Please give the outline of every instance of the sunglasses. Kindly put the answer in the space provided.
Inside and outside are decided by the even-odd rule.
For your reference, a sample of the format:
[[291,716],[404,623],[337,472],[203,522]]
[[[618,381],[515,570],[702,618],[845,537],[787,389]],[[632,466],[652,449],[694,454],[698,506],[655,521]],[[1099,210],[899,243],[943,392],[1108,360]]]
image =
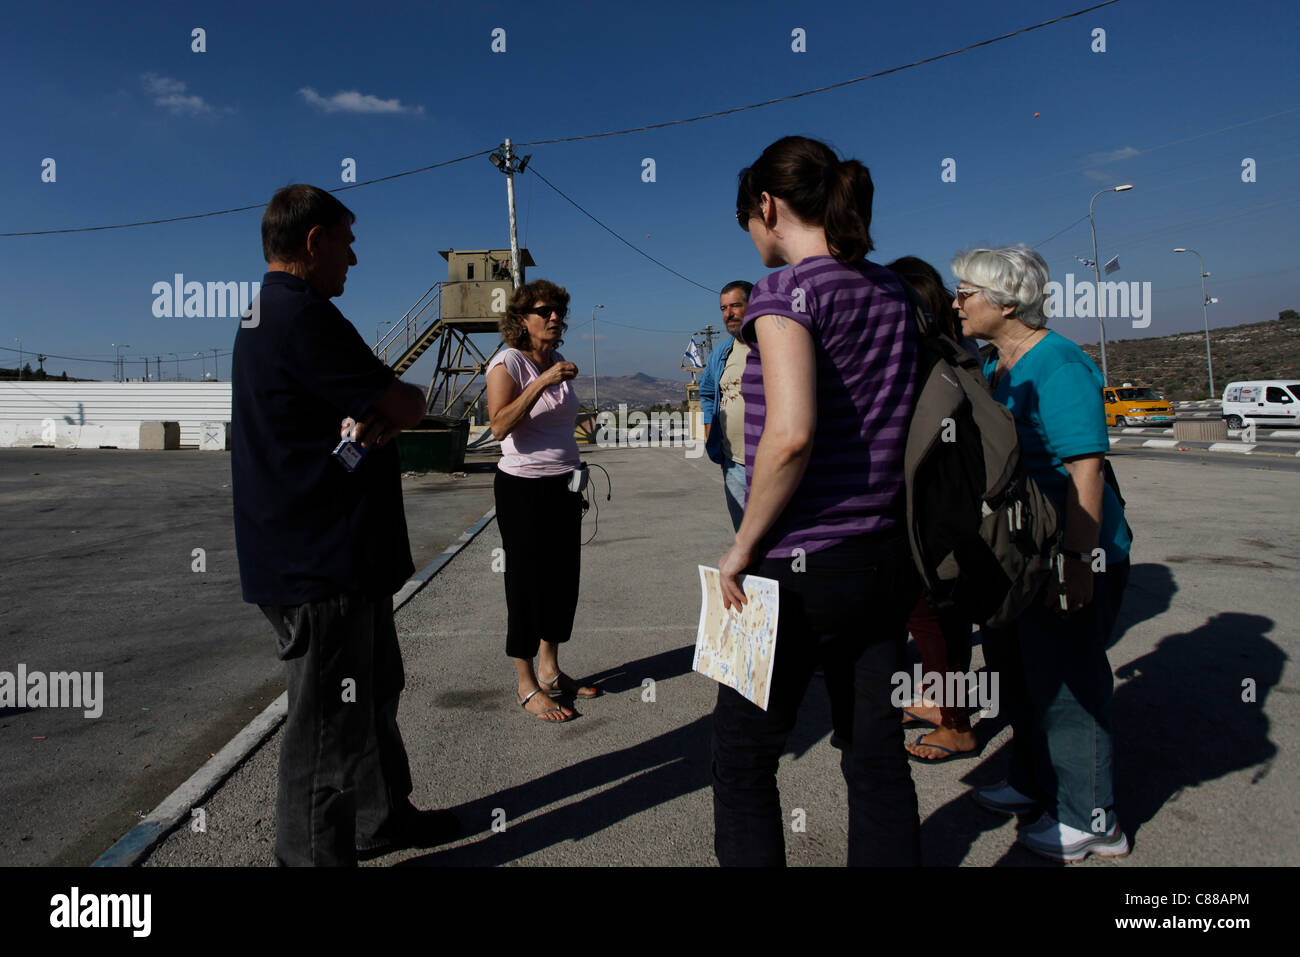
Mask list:
[[967,299],[983,291],[982,288],[967,288],[966,289],[958,288],[955,297],[959,305],[964,304]]
[[559,319],[564,320],[566,313],[564,309],[551,305],[537,306],[529,310],[530,314],[536,315],[543,318],[547,318],[552,314],[556,314]]

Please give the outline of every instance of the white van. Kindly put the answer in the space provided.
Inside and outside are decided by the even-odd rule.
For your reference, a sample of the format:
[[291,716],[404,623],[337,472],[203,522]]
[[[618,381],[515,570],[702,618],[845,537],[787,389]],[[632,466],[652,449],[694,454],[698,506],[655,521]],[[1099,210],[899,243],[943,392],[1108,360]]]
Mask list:
[[1240,429],[1246,422],[1253,422],[1260,426],[1291,426],[1300,425],[1300,380],[1261,380],[1229,383],[1223,394],[1222,405],[1222,415],[1230,429]]

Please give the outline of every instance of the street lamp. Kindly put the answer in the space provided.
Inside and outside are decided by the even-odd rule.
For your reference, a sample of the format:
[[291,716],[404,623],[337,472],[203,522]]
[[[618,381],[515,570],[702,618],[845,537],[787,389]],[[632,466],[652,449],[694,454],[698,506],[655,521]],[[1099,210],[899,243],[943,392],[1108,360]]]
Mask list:
[[204,353],[200,352],[196,352],[191,355],[201,358],[202,368],[202,374],[201,379],[205,382],[207,378],[206,365],[206,358]]
[[1097,197],[1108,192],[1121,192],[1133,189],[1132,184],[1125,184],[1104,189],[1096,193],[1090,201],[1089,216],[1092,234],[1093,258],[1093,265],[1096,281],[1094,292],[1096,296],[1097,308],[1100,331],[1100,352],[1102,363],[1103,384],[1109,384],[1105,345],[1105,332],[1100,299],[1100,270],[1093,210],[1093,205]]
[[218,348],[214,348],[209,349],[214,353],[214,366],[213,381],[219,381],[219,373]]
[[17,373],[18,371],[18,380],[22,382],[22,376],[23,374],[22,369],[23,367],[21,337],[15,337],[14,340],[18,343],[19,359]]
[[120,352],[121,348],[130,348],[130,344],[124,344],[110,343],[116,349],[116,369],[117,381],[123,381],[121,357]]
[[597,386],[596,373],[597,369],[596,362],[596,339],[595,310],[605,308],[605,305],[594,305],[592,311],[592,331],[593,353],[593,399],[595,412],[599,415],[599,410]]
[[1212,362],[1208,324],[1208,304],[1213,301],[1217,303],[1217,299],[1212,300],[1206,296],[1204,279],[1210,275],[1204,268],[1203,258],[1196,250],[1183,247],[1178,247],[1172,250],[1176,253],[1190,252],[1197,255],[1200,266],[1203,314],[1206,341],[1207,365],[1211,400],[1215,397],[1215,390],[1213,377]]

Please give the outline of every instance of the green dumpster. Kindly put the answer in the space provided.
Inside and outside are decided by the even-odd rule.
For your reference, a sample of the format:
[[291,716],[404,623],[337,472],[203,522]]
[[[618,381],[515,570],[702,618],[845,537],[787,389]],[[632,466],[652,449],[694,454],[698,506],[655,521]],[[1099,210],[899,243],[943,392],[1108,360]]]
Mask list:
[[454,472],[463,471],[469,427],[468,420],[455,420],[427,415],[418,426],[401,432],[397,438],[400,466],[403,472]]

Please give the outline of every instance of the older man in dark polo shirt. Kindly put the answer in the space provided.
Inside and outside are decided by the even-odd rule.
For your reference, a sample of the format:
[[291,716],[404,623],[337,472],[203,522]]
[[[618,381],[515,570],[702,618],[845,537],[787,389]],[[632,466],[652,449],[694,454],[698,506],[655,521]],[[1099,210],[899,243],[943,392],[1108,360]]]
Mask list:
[[[348,268],[358,262],[351,249],[353,214],[331,194],[307,184],[277,190],[261,222],[267,270],[259,296],[236,334],[233,360],[232,459],[235,531],[244,600],[259,605],[276,630],[278,656],[286,662],[289,711],[282,738],[277,801],[276,863],[283,865],[354,865],[359,859],[403,847],[430,846],[455,835],[459,827],[450,812],[418,811],[410,804],[410,767],[395,717],[405,677],[393,619],[392,596],[413,573],[396,447],[389,439],[422,420],[424,393],[397,378],[369,349],[357,331],[328,300],[343,293]],[[352,472],[332,456],[342,428],[355,424],[355,438],[369,451]]]

